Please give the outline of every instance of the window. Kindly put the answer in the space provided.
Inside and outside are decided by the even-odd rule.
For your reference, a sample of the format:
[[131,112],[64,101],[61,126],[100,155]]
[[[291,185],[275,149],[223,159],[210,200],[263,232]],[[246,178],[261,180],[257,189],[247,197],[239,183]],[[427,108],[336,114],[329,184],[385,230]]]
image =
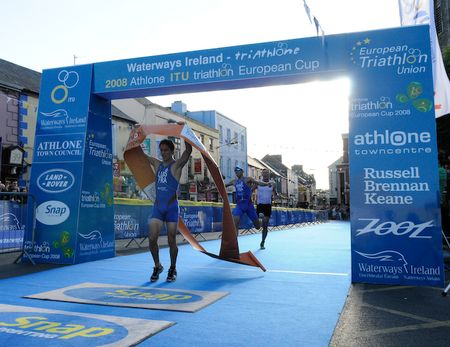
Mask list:
[[[175,147],[174,154],[174,158],[176,159],[180,158],[181,154],[181,142],[180,138],[176,137],[168,137],[168,139],[172,141],[174,143]],[[158,147],[159,149],[159,146]]]
[[199,158],[195,158],[194,161],[194,173],[197,174],[201,174],[202,170],[202,160]]
[[231,141],[231,130],[229,129],[227,129],[227,135],[226,142],[228,145]]
[[240,145],[241,147],[241,151],[245,152],[245,140],[244,135],[241,135]]
[[219,143],[222,144],[223,142],[223,129],[222,125],[219,125]]
[[209,171],[207,166],[206,163],[203,166],[203,177],[205,181],[208,177],[208,171]]
[[227,160],[227,177],[231,177],[231,160],[229,157]]
[[210,137],[209,139],[208,137],[209,146],[209,150],[213,152],[214,150],[214,139]]
[[233,143],[234,141],[234,147],[237,148],[238,138],[238,133],[236,132],[234,132]]
[[205,144],[205,139],[204,134],[201,134],[200,137],[201,143],[204,144]]

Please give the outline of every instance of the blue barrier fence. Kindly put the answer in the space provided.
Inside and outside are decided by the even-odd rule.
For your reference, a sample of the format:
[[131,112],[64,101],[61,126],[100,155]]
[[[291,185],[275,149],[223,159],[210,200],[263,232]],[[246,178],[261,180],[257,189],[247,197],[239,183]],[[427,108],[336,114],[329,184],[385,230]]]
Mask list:
[[[139,238],[147,237],[148,231],[148,219],[151,217],[153,206],[150,202],[143,200],[121,199],[115,199],[115,236],[116,240],[120,239]],[[218,203],[213,203],[180,201],[180,214],[189,230],[194,234],[201,234],[211,232],[222,232],[222,204]],[[269,221],[269,227],[276,228],[281,228],[292,225],[306,223],[322,222],[328,220],[328,210],[315,210],[293,209],[274,207],[272,211],[272,215]],[[241,218],[240,229],[248,230],[253,228],[253,222],[245,215]],[[161,235],[167,235],[166,231],[162,230]]]
[[20,251],[23,253],[14,261],[17,262],[22,258],[22,254],[25,254],[34,265],[34,263],[24,246],[24,236],[27,231],[31,237],[31,244],[34,240],[34,234],[36,222],[35,214],[36,208],[36,201],[34,196],[28,193],[16,192],[0,192],[0,254]]
[[16,251],[22,249],[23,240],[27,216],[27,211],[26,206],[15,201],[4,200],[0,200],[0,252]]
[[[16,199],[12,199],[8,200],[0,200],[0,252],[23,251],[23,239],[26,227],[34,228],[35,220],[33,210],[30,205]],[[144,238],[148,236],[148,223],[152,213],[153,205],[147,200],[115,199],[114,228],[116,240]],[[180,201],[180,213],[186,225],[193,234],[199,234],[222,231],[222,203],[211,203]],[[274,207],[269,223],[270,228],[281,228],[291,225],[324,221],[328,220],[328,211],[279,208]],[[253,228],[253,224],[245,214],[241,220],[240,229],[249,230]],[[162,229],[161,235],[167,235],[166,229]],[[33,218],[28,218],[31,213]]]

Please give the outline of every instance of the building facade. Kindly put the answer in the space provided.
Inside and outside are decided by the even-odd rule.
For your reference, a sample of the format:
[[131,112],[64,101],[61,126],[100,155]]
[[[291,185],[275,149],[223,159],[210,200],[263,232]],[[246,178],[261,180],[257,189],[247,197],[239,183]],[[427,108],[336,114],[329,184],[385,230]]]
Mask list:
[[[41,75],[40,73],[23,67],[4,60],[0,59],[0,173],[0,180],[4,183],[13,182],[17,182],[19,186],[25,187],[30,173],[29,167],[32,161],[34,138],[34,131],[36,127],[37,109]],[[10,156],[11,151],[18,154],[14,156],[15,160]]]
[[[216,147],[219,142],[219,136],[217,130],[190,117],[181,113],[154,103],[144,98],[130,99],[114,100],[113,104],[133,117],[139,124],[160,125],[169,124],[177,122],[185,122],[193,131],[211,155],[215,162],[219,162],[219,152]],[[180,199],[199,201],[218,201],[219,197],[210,173],[199,151],[194,149],[187,165],[183,168],[182,175],[180,179]],[[143,147],[144,151],[147,155],[161,159],[159,151],[159,143],[165,136],[150,134],[144,142]],[[169,137],[175,144],[175,159],[179,158],[184,149],[184,142],[178,138]]]
[[186,105],[180,101],[172,103],[171,109],[178,113],[186,116],[217,130],[219,138],[217,147],[220,158],[218,164],[222,174],[225,180],[230,180],[234,178],[234,166],[241,166],[244,170],[244,174],[248,176],[247,165],[247,129],[237,122],[214,110],[206,111],[188,111]]
[[342,157],[338,159],[330,165],[328,166],[329,172],[329,201],[330,205],[336,205],[338,202],[338,173],[337,168],[342,162]]
[[338,205],[349,206],[350,204],[349,166],[348,145],[348,134],[342,134],[343,153],[341,157],[329,166],[330,196],[330,205]]

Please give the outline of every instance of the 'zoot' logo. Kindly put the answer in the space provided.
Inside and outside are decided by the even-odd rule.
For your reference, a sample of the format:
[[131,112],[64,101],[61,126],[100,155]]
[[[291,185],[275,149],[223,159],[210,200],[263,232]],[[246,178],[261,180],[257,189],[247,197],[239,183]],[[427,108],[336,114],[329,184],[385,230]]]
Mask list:
[[368,221],[369,223],[364,227],[356,230],[357,232],[356,236],[359,236],[370,233],[373,233],[378,236],[392,235],[399,236],[409,235],[408,238],[432,238],[432,235],[422,235],[425,229],[429,228],[434,226],[433,220],[418,224],[416,224],[411,221],[406,221],[398,223],[391,221],[380,223],[380,219],[360,218],[359,221]]

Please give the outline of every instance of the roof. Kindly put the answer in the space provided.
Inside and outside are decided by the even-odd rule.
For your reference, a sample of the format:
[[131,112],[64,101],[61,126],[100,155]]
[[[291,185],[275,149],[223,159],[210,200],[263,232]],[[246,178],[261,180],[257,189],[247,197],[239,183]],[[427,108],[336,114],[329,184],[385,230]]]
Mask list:
[[123,112],[115,106],[112,103],[111,105],[111,110],[112,116],[125,120],[134,124],[135,124],[137,123],[138,122]]
[[257,159],[254,160],[256,160],[263,166],[269,170],[276,176],[284,177],[286,177],[281,174],[275,169],[267,163]]
[[0,85],[9,89],[13,89],[19,91],[30,91],[39,95],[41,77],[41,73],[12,63],[2,59],[0,59]]
[[274,167],[279,171],[286,170],[287,172],[288,168],[288,167],[283,164],[281,160],[282,160],[282,156],[280,155],[265,155],[262,159],[262,160],[265,164],[269,163],[272,167]]
[[[135,98],[135,100],[142,104],[143,106],[158,105],[156,104],[155,104],[146,98],[140,97],[139,98]],[[159,104],[158,106],[160,106]]]
[[251,166],[255,167],[259,169],[265,169],[266,167],[261,162],[256,159],[249,156],[247,156],[247,161],[249,166]]

